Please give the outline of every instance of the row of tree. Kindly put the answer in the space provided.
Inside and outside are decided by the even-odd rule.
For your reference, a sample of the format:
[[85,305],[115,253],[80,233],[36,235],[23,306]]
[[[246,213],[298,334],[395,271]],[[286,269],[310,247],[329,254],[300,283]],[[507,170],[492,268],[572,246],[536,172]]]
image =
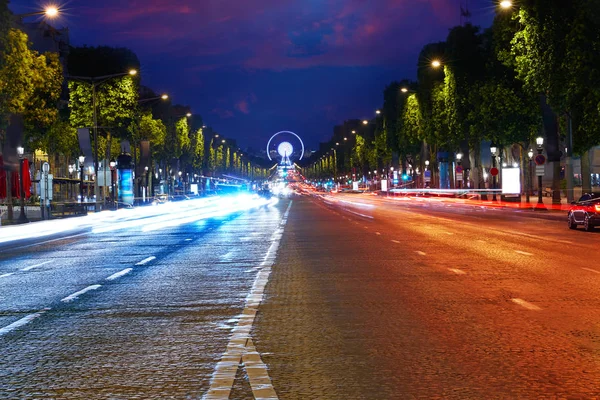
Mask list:
[[492,143],[500,149],[504,160],[519,162],[526,166],[527,150],[535,147],[535,136],[545,136],[544,151],[555,167],[555,188],[557,190],[561,156],[581,155],[584,187],[591,187],[588,151],[600,143],[600,15],[600,0],[521,0],[510,9],[499,9],[491,27],[483,31],[469,23],[451,29],[445,42],[424,45],[418,60],[417,81],[404,80],[392,83],[385,88],[382,108],[379,115],[365,124],[353,119],[335,130],[331,141],[322,145],[305,172],[312,177],[331,177],[353,171],[359,175],[393,166],[409,173],[425,168],[425,161],[429,161],[434,172],[439,170],[439,164],[451,160],[456,153],[464,154],[463,165],[471,171],[471,179],[480,187],[483,183],[482,167],[490,167],[482,161],[482,143]]
[[[210,175],[228,173],[251,176],[261,176],[267,173],[259,159],[243,155],[234,140],[224,138],[204,126],[201,116],[192,113],[189,107],[176,104],[140,84],[140,75],[122,74],[130,70],[140,71],[140,63],[136,54],[127,48],[95,47],[71,47],[65,59],[60,59],[57,53],[40,54],[32,48],[25,33],[18,29],[14,16],[10,13],[7,0],[0,0],[0,143],[4,149],[11,116],[20,115],[24,122],[24,134],[19,144],[28,152],[40,150],[67,164],[81,154],[77,128],[91,128],[94,124],[93,115],[92,78],[114,75],[122,75],[95,84],[98,136],[96,145],[92,136],[92,149],[98,148],[98,160],[114,159],[121,153],[124,140],[130,143],[134,160],[141,160],[141,141],[149,141],[152,166],[161,167],[165,171],[173,169],[192,175]],[[80,79],[75,77],[90,77],[90,79]]]

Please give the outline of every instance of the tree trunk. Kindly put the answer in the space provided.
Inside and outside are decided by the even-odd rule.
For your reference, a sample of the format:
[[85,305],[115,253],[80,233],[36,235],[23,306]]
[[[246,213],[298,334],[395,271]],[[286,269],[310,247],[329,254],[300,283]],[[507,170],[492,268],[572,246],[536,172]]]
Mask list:
[[590,155],[590,151],[588,150],[582,154],[581,159],[581,167],[582,189],[582,193],[590,193],[592,190],[591,174]]
[[546,134],[546,140],[545,147],[549,162],[554,166],[553,171],[552,192],[553,190],[553,204],[560,204],[561,200],[560,193],[560,160],[561,156],[559,131],[558,127],[557,116],[547,103],[546,96],[542,94],[540,97],[540,103],[542,115],[544,130]]

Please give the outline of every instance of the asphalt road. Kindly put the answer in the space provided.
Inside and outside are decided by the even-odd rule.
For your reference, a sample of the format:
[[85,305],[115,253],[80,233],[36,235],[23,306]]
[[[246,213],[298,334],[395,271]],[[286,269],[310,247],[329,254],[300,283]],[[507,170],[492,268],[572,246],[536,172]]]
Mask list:
[[360,195],[338,195],[330,198],[298,196],[275,205],[145,232],[142,219],[112,232],[83,226],[37,242],[3,244],[0,253],[0,398],[72,399],[255,398],[307,399],[520,398],[599,398],[600,394],[600,233],[567,230],[565,218],[428,200],[399,200]]
[[282,242],[282,250],[270,281],[253,336],[255,345],[268,367],[279,398],[364,399],[390,399],[437,398],[452,399],[595,398],[600,396],[600,234],[567,230],[564,215],[558,220],[526,213],[423,200],[397,200],[361,195],[341,195],[295,201]]

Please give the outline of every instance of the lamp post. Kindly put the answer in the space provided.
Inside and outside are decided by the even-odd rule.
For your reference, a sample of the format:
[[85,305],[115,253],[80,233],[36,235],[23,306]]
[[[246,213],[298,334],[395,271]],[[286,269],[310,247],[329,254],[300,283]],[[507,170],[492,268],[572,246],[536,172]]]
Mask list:
[[149,192],[149,167],[147,166],[146,165],[144,169],[145,171],[145,198],[147,199],[150,197]]
[[115,180],[115,176],[114,178],[116,163],[114,159],[112,159],[109,164],[110,168],[111,176],[111,198],[112,202],[116,207],[116,199]]
[[529,160],[529,168],[528,187],[526,191],[526,203],[530,205],[530,197],[532,192],[533,186],[533,178],[532,180],[533,169],[532,162],[534,153],[532,149],[529,149],[528,153],[527,153]]
[[[462,168],[460,173],[455,171],[457,182],[457,188],[461,188],[463,179],[462,178]],[[461,153],[457,153],[456,156],[457,163],[458,167],[461,167],[463,154]],[[458,174],[460,174],[460,180]]]
[[[490,147],[490,149],[492,157],[492,168],[496,168],[496,159],[498,148],[493,142]],[[493,196],[492,201],[497,201],[496,189],[497,175],[492,176],[492,182]]]
[[[542,208],[543,207],[542,188],[543,183],[542,180],[543,176],[538,174],[538,208]],[[537,149],[538,155],[541,155],[543,152],[544,137],[539,137],[537,138],[536,139]]]
[[83,203],[83,194],[84,174],[84,166],[85,156],[81,155],[78,160],[79,160],[80,172],[80,202]]
[[[98,173],[98,147],[97,132],[98,128],[97,113],[97,102],[96,89],[104,83],[114,78],[126,76],[128,75],[133,76],[137,75],[137,70],[132,69],[127,72],[96,77],[68,76],[68,79],[85,82],[91,86],[92,90],[93,137],[94,139],[94,172]],[[95,209],[97,211],[97,201],[99,197],[99,191],[100,191],[97,178],[94,184],[96,200]]]
[[25,214],[25,195],[23,173],[24,165],[24,148],[20,146],[16,148],[19,158],[19,180],[20,202],[20,213],[17,223],[28,223],[29,221]]

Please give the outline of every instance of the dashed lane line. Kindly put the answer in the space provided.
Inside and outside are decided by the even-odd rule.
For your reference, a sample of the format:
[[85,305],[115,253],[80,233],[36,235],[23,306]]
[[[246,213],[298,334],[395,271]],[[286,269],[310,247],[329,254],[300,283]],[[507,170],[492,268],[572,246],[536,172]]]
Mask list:
[[14,273],[7,273],[0,275],[0,278],[8,277],[14,275]]
[[95,285],[91,285],[85,288],[66,297],[62,299],[61,298],[61,302],[70,302],[76,300],[80,296],[90,291],[99,289],[102,285],[96,284]]
[[415,251],[418,255],[425,256],[426,256],[426,253],[421,251]]
[[376,235],[381,235],[381,233],[379,232],[375,232]]
[[114,274],[106,278],[105,280],[110,281],[116,280],[117,279],[129,273],[134,269],[132,268],[127,268]]
[[582,267],[582,269],[593,273],[600,274],[600,271],[599,271],[592,269]]
[[47,261],[40,263],[21,269],[21,271],[29,271],[31,270],[47,264],[52,262],[52,260],[48,260],[50,261]]
[[391,240],[393,243],[400,244],[401,242],[397,240]]
[[526,252],[518,250],[515,250],[516,253],[527,256],[533,256],[533,254],[531,253]]
[[512,298],[511,301],[516,304],[517,304],[529,310],[537,311],[541,310],[541,308],[537,306],[522,299],[518,298]]
[[462,270],[453,268],[448,268],[448,270],[458,275],[466,275],[466,272]]
[[0,329],[0,337],[6,334],[27,324],[43,315],[47,311],[51,309],[47,308],[36,313],[28,315],[14,322],[7,326]]
[[157,258],[155,256],[151,256],[135,264],[137,266],[141,266],[146,264],[152,261]]

